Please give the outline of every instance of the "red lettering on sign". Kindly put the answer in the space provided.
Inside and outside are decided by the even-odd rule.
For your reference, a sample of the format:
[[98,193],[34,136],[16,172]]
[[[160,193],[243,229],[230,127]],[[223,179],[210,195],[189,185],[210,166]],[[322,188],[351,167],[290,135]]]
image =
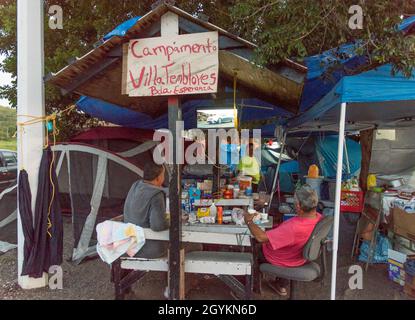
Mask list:
[[131,45],[131,52],[134,57],[140,59],[138,58],[142,58],[144,56],[138,55],[137,55],[135,51],[135,47],[139,41],[137,40],[135,41],[133,41]]

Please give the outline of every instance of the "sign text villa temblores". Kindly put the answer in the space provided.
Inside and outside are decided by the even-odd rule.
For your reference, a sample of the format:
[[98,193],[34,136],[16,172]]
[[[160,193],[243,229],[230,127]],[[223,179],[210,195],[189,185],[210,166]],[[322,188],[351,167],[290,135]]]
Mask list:
[[151,96],[211,93],[217,92],[218,74],[218,55],[219,49],[217,32],[205,32],[169,37],[160,37],[131,40],[128,45],[127,64],[127,71],[124,75],[126,78],[126,93],[130,96]]

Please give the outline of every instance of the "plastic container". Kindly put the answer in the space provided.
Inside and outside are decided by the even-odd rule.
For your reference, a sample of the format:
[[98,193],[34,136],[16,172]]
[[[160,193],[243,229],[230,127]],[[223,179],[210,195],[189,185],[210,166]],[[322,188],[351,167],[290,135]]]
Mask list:
[[217,215],[217,208],[215,204],[214,203],[213,201],[212,204],[209,209],[209,215],[212,217],[216,219]]
[[308,171],[308,178],[319,178],[319,169],[317,165],[313,164],[314,165],[310,165]]
[[223,222],[223,207],[219,206],[217,208],[217,222],[218,224],[222,224]]
[[243,191],[249,188],[251,188],[252,182],[252,177],[246,176],[239,176],[238,179],[239,185],[239,189]]
[[363,209],[364,199],[364,193],[361,191],[347,191],[343,190],[342,192],[341,190],[341,200],[340,209],[342,212],[346,212],[361,213]]
[[321,185],[323,181],[323,178],[314,178],[306,177],[306,183],[312,188],[316,191],[319,201],[321,198]]

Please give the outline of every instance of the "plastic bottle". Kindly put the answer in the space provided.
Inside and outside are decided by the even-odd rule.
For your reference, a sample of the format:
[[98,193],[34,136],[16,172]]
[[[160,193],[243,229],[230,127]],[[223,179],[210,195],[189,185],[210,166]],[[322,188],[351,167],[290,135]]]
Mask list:
[[213,201],[212,200],[212,206],[211,204],[209,214],[212,218],[213,216],[216,220],[217,214],[217,208]]
[[218,224],[222,224],[223,222],[223,207],[219,206],[218,208],[217,206],[217,220]]

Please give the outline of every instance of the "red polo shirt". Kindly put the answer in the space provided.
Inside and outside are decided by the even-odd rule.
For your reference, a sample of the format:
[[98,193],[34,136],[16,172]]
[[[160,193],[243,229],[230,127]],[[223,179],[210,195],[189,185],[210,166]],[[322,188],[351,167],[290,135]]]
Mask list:
[[303,256],[303,249],[311,234],[315,226],[322,218],[321,214],[317,213],[317,217],[315,218],[294,217],[284,222],[277,227],[266,232],[269,242],[263,244],[263,252],[265,257],[268,262],[274,265],[288,267],[295,267],[303,265],[307,262]]

